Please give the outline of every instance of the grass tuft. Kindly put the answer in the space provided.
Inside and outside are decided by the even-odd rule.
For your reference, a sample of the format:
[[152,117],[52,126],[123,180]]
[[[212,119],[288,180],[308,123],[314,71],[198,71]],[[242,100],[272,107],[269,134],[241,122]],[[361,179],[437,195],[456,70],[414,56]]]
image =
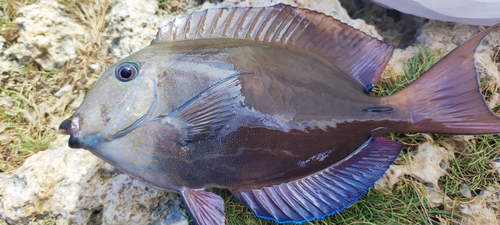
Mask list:
[[6,43],[8,43],[17,37],[16,29],[16,25],[14,21],[15,17],[16,9],[13,2],[11,1],[4,0],[0,0],[0,11],[3,13],[0,13],[0,34],[6,41]]
[[28,156],[38,151],[44,150],[48,148],[51,140],[47,134],[45,134],[42,136],[36,139],[33,138],[22,134],[19,134],[19,138],[21,139],[21,143],[13,147],[20,149],[19,150],[19,156],[23,157],[24,156]]
[[371,94],[378,96],[388,96],[393,94],[401,90],[407,86],[415,80],[422,74],[433,66],[438,60],[444,56],[444,53],[440,51],[431,49],[426,46],[415,46],[416,51],[415,51],[412,58],[408,59],[403,65],[403,75],[398,75],[391,71],[386,71],[386,75],[382,77],[380,82],[372,89]]

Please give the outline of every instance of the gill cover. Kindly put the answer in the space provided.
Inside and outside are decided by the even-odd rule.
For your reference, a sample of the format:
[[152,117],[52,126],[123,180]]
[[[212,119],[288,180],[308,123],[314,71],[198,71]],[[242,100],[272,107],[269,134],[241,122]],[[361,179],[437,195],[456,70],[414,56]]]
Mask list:
[[156,100],[156,77],[145,74],[141,64],[137,62],[127,61],[123,61],[116,64],[103,73],[103,74],[91,91],[75,114],[81,121],[81,128],[80,135],[82,138],[82,147],[92,149],[100,143],[110,141],[124,135],[132,130],[152,112],[154,104]]

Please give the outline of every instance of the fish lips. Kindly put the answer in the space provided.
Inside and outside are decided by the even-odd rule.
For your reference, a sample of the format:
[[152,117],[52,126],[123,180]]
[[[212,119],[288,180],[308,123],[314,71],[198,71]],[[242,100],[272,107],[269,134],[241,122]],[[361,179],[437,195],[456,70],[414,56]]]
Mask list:
[[78,116],[74,116],[74,117],[66,119],[61,123],[58,129],[62,133],[70,136],[68,143],[69,147],[74,148],[82,148],[81,144],[76,136],[79,133],[80,129],[80,120]]
[[[63,121],[59,126],[59,132],[66,135],[70,135],[68,143],[69,147],[74,148],[82,148],[90,150],[88,145],[88,141],[95,140],[97,139],[85,140],[80,133],[83,119],[79,112],[71,117]],[[148,109],[143,115],[130,125],[124,129],[119,131],[112,135],[103,138],[110,140],[116,139],[121,137],[127,134],[138,126],[151,115],[155,108],[156,102],[156,96],[153,102]]]

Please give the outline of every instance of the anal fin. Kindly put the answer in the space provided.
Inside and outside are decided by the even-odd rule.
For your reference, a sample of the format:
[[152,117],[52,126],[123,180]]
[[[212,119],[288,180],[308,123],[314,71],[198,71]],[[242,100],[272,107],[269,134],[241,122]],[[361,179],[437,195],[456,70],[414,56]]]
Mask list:
[[223,202],[222,198],[218,195],[204,190],[195,190],[186,188],[180,191],[182,198],[194,220],[197,225],[223,225],[225,220]]
[[277,185],[255,189],[240,189],[232,190],[233,194],[241,201],[245,203],[258,217],[276,220],[277,222],[282,223],[292,222],[299,223],[322,218],[344,209],[361,197],[381,177],[396,158],[403,146],[402,144],[383,137],[374,137],[368,141],[356,151],[347,159],[324,170],[301,179]]

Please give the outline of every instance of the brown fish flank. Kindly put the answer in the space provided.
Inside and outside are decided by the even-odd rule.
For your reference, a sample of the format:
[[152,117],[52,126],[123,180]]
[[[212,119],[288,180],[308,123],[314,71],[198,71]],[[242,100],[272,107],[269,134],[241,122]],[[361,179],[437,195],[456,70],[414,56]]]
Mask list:
[[[269,185],[294,180],[325,168],[343,159],[354,151],[372,135],[371,131],[386,126],[389,121],[398,121],[402,120],[394,111],[366,113],[367,109],[381,107],[381,99],[367,96],[359,82],[354,79],[346,79],[342,76],[330,76],[342,72],[311,56],[304,54],[295,54],[290,58],[290,51],[275,47],[246,41],[218,40],[204,40],[203,43],[195,41],[180,43],[158,43],[164,45],[153,50],[158,52],[173,51],[184,52],[178,61],[188,61],[194,59],[201,65],[209,65],[216,48],[227,51],[226,58],[218,56],[216,61],[224,61],[235,66],[237,71],[253,71],[240,76],[242,96],[246,107],[258,109],[262,116],[248,118],[247,113],[236,113],[233,119],[227,122],[226,126],[239,128],[216,141],[205,140],[200,143],[189,143],[186,148],[197,150],[188,152],[199,169],[192,170],[189,180],[191,184],[189,188],[203,188],[208,183],[216,187],[235,188],[247,184]],[[291,124],[291,129],[256,127],[251,123],[259,123],[259,120],[269,120],[271,115],[279,114],[288,111]],[[324,154],[321,161],[317,160],[313,163],[302,163],[319,154]],[[273,60],[273,65],[264,67],[261,62]],[[311,127],[307,123],[315,123],[323,128]],[[313,74],[322,76],[308,77],[303,74]],[[335,120],[331,117],[333,111],[336,115]],[[254,168],[266,168],[258,172]],[[201,87],[200,93],[208,87]],[[288,64],[285,68],[278,65]],[[190,49],[196,49],[193,54]],[[329,119],[333,121],[320,121]]]
[[179,192],[197,224],[224,224],[223,200],[218,196],[203,189],[210,187],[228,188],[258,216],[282,222],[302,222],[321,218],[344,209],[367,191],[397,157],[402,145],[378,135],[391,132],[431,132],[455,134],[475,134],[500,133],[500,121],[486,106],[479,92],[473,57],[474,50],[483,38],[493,27],[487,29],[449,54],[410,86],[392,96],[379,98],[368,95],[369,90],[378,80],[392,53],[392,47],[323,14],[280,4],[275,6],[258,8],[211,9],[184,16],[161,28],[151,45],[119,62],[103,74],[74,116],[62,123],[60,129],[69,134],[71,147],[83,147],[133,177],[162,190]]

